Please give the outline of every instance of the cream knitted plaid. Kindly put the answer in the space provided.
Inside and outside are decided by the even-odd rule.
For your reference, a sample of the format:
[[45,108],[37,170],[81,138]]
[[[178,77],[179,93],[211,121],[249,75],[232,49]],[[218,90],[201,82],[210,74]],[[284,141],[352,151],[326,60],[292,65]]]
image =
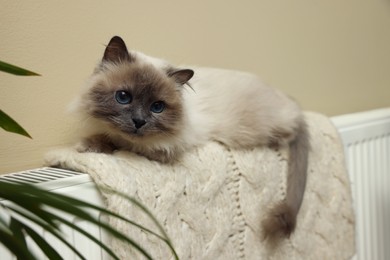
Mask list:
[[[47,165],[58,166],[88,173],[98,185],[115,189],[135,197],[153,213],[164,227],[181,259],[350,259],[355,252],[354,237],[354,220],[348,176],[345,167],[343,150],[337,131],[326,117],[320,114],[305,112],[311,137],[312,150],[310,154],[307,188],[299,215],[296,231],[275,250],[270,250],[262,240],[260,222],[269,207],[284,197],[288,152],[285,148],[277,151],[266,148],[258,148],[250,150],[234,150],[212,141],[205,146],[189,152],[175,165],[162,165],[131,153],[122,151],[118,152],[113,155],[90,153],[80,154],[70,148],[50,152],[46,159]],[[150,252],[155,259],[171,259],[172,255],[166,245],[154,237],[138,229],[117,221],[111,220],[110,224],[131,236]],[[152,229],[157,230],[145,214],[128,202],[109,193],[102,191],[108,209],[128,217]],[[139,259],[141,255],[126,244],[113,240],[111,246],[122,259]]]

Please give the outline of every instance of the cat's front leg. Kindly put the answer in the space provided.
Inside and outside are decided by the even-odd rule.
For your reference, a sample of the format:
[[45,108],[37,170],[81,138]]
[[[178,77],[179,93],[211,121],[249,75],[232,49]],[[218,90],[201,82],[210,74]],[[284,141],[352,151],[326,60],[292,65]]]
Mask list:
[[177,159],[178,156],[176,152],[163,150],[154,150],[152,151],[144,152],[142,153],[138,153],[143,156],[144,156],[150,160],[156,161],[165,164],[170,164],[174,163]]
[[82,153],[86,152],[105,153],[110,154],[114,152],[114,151],[118,149],[110,138],[110,137],[104,134],[99,134],[86,138],[84,138],[81,142],[77,144],[76,149],[78,152]]

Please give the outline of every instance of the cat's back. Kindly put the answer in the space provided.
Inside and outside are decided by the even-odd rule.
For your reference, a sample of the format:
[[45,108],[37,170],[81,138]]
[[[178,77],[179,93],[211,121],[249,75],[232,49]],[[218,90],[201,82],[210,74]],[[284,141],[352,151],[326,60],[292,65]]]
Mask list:
[[205,124],[202,126],[210,129],[211,138],[235,146],[252,146],[255,139],[260,143],[264,143],[272,130],[279,125],[284,126],[286,130],[294,128],[297,120],[301,115],[300,109],[297,104],[281,91],[277,89],[265,85],[259,77],[253,74],[239,71],[212,68],[194,67],[195,74],[190,83],[194,91],[189,90],[185,92],[185,98],[187,103],[197,119],[196,125]]
[[195,71],[194,76],[189,83],[193,89],[193,91],[186,91],[187,97],[189,99],[194,99],[193,102],[200,106],[201,109],[206,109],[219,110],[226,115],[227,112],[233,112],[236,110],[241,110],[246,106],[242,103],[249,98],[256,103],[261,99],[260,93],[267,95],[265,89],[267,88],[256,75],[250,73],[238,71],[215,68],[195,67],[194,70]]

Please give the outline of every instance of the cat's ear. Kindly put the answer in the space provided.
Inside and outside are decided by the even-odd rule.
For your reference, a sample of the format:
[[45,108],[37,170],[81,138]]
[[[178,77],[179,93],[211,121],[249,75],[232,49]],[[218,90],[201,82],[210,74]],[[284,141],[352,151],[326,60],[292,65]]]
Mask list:
[[118,36],[114,36],[110,41],[105,50],[104,55],[102,60],[105,61],[112,62],[131,61],[131,59],[124,41]]
[[176,70],[168,72],[168,76],[174,79],[175,81],[176,82],[182,85],[187,83],[193,76],[194,75],[194,71],[190,69],[179,69],[181,70]]

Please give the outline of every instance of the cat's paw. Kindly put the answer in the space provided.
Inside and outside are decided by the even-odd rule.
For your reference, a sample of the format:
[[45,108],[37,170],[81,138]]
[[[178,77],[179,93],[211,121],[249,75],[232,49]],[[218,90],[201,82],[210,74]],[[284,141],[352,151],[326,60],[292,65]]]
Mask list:
[[148,151],[150,152],[139,154],[149,159],[150,160],[159,162],[165,164],[170,164],[174,163],[177,159],[177,155],[176,153],[172,151],[160,150],[155,150],[151,151]]
[[100,135],[96,135],[86,138],[79,142],[76,146],[76,150],[81,153],[91,152],[98,153],[105,153],[110,154],[114,152],[117,148],[107,136],[102,134]]

